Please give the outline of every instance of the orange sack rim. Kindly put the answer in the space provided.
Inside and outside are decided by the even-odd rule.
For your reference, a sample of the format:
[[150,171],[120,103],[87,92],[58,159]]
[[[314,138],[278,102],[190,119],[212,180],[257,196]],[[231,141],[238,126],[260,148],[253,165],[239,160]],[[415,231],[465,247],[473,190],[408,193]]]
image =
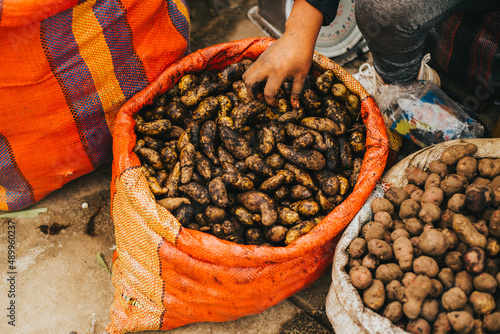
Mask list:
[[353,77],[333,61],[318,54],[314,55],[314,66],[321,70],[331,69],[340,81],[361,98],[361,115],[367,130],[366,151],[359,179],[351,194],[311,231],[286,247],[265,247],[232,243],[198,231],[183,228],[171,213],[156,203],[142,174],[140,161],[133,151],[136,142],[133,115],[146,105],[151,104],[171,87],[186,73],[196,73],[204,69],[220,69],[245,58],[254,60],[276,40],[269,38],[250,38],[205,48],[191,54],[170,66],[151,84],[128,101],[120,110],[117,116],[113,133],[113,175],[111,187],[112,207],[117,248],[113,268],[114,300],[111,310],[112,324],[106,329],[112,334],[149,330],[167,330],[194,322],[213,321],[217,322],[233,320],[243,316],[259,313],[287,298],[314,282],[331,263],[337,239],[364,203],[382,175],[388,155],[388,140],[384,121],[373,99]]

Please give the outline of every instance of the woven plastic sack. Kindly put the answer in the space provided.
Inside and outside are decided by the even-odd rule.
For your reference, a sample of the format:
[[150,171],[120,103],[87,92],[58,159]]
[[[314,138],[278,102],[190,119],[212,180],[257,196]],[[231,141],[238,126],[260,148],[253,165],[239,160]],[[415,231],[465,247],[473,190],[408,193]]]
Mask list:
[[461,13],[454,14],[440,23],[432,29],[426,42],[426,47],[432,54],[432,59],[438,68],[450,76],[474,91],[475,96],[469,96],[463,101],[466,106],[472,109],[477,108],[480,101],[488,99],[492,94],[497,100],[500,96],[500,24],[500,3],[496,9],[477,12]]
[[132,151],[136,141],[133,116],[145,105],[150,104],[174,84],[184,73],[195,73],[205,69],[221,69],[244,58],[256,59],[274,40],[267,38],[241,40],[213,46],[191,54],[169,67],[157,80],[126,103],[119,112],[115,123],[113,149],[112,213],[115,225],[116,253],[113,268],[114,300],[111,311],[111,325],[106,329],[112,334],[149,330],[165,330],[196,322],[219,322],[233,320],[243,316],[259,313],[287,298],[310,284],[324,273],[324,269],[330,267],[337,238],[364,203],[382,174],[387,157],[388,141],[383,120],[373,100],[356,80],[334,62],[317,54],[313,64],[320,69],[330,68],[362,101],[361,114],[367,129],[367,149],[359,179],[351,195],[310,232],[286,247],[265,247],[232,243],[198,231],[183,228],[170,212],[156,204],[141,170],[139,159]]
[[56,0],[40,1],[2,0],[0,7],[0,210],[7,211],[22,209],[33,204],[70,181],[93,170],[111,160],[112,144],[112,132],[117,111],[125,101],[147,86],[169,65],[184,56],[189,48],[189,20],[188,9],[182,0],[123,1],[113,0],[63,1]]
[[406,167],[415,166],[426,169],[431,161],[437,160],[446,147],[460,143],[473,143],[479,148],[473,156],[477,158],[500,158],[500,139],[462,139],[449,141],[439,144],[427,147],[403,159],[384,174],[380,182],[347,228],[338,242],[333,261],[332,272],[332,283],[326,301],[326,312],[336,334],[373,333],[401,334],[407,332],[395,326],[386,318],[364,307],[362,300],[356,288],[351,284],[349,276],[345,269],[349,259],[347,251],[348,247],[353,240],[358,237],[363,225],[373,220],[373,213],[370,206],[373,199],[383,197],[386,190],[392,187],[402,187],[408,183],[405,173]]

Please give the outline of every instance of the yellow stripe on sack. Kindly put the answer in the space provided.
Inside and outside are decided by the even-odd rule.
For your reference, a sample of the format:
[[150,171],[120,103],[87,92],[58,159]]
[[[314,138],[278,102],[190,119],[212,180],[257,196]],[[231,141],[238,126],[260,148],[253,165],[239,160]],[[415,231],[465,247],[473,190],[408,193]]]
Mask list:
[[73,15],[72,30],[81,55],[89,70],[93,79],[104,110],[107,124],[110,130],[113,128],[115,115],[119,108],[125,101],[125,97],[120,87],[119,82],[115,75],[112,57],[106,42],[101,25],[93,13],[92,8],[95,4],[97,0],[89,0],[73,8]]
[[6,190],[4,187],[0,186],[0,210],[4,211],[8,211],[7,198],[6,194]]
[[187,20],[189,24],[190,22],[190,18],[188,8],[183,4],[181,0],[173,0],[178,9]]

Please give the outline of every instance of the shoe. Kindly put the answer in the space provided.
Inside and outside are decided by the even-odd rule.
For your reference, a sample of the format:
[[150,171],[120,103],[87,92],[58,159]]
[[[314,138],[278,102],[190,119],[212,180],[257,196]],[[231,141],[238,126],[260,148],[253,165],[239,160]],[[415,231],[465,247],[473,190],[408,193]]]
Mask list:
[[380,86],[384,85],[384,81],[378,74],[372,64],[367,63],[363,63],[360,67],[357,73],[355,73],[352,75],[366,90],[373,98],[376,95],[377,91]]
[[430,81],[437,85],[439,88],[441,84],[440,78],[436,71],[426,64],[430,61],[431,57],[430,52],[423,57],[423,58],[421,62],[421,66],[417,77],[417,80],[423,80]]
[[[378,88],[386,84],[383,80],[372,65],[368,63],[363,63],[356,74],[355,72],[352,76],[357,79],[360,83],[367,91],[370,95],[374,97],[377,93]],[[441,83],[440,78],[436,71],[427,64],[431,60],[431,56],[428,52],[423,58],[421,62],[421,66],[417,76],[417,80],[425,80],[430,81],[440,87]]]

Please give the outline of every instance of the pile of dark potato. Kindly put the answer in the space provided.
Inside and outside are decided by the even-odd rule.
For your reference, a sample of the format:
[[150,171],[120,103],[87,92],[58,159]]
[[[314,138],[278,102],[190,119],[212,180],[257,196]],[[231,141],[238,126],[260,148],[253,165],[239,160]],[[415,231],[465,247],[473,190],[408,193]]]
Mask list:
[[[288,80],[281,87],[275,107],[268,106],[263,100],[251,99],[241,78],[253,61],[245,59],[223,69],[183,75],[175,85],[151,105],[142,108],[135,116],[137,141],[134,151],[140,159],[144,173],[157,203],[168,209],[184,227],[208,233],[222,239],[242,244],[274,246],[285,246],[307,233],[326,215],[348,195],[357,181],[365,151],[365,128],[360,118],[360,101],[329,70],[307,78],[300,100],[301,108],[293,110],[289,104],[291,84]],[[254,96],[262,95],[262,83],[255,87]]]
[[384,197],[376,199],[370,204],[374,214],[373,220],[364,225],[359,236],[351,242],[348,250],[350,258],[347,268],[353,285],[358,289],[365,306],[383,315],[408,332],[421,334],[430,333],[500,333],[500,211],[500,159],[488,158],[476,159],[470,156],[478,150],[476,145],[468,143],[452,145],[445,149],[439,159],[431,162],[426,170],[415,167],[406,168],[408,183],[404,188],[396,187],[389,188]]

